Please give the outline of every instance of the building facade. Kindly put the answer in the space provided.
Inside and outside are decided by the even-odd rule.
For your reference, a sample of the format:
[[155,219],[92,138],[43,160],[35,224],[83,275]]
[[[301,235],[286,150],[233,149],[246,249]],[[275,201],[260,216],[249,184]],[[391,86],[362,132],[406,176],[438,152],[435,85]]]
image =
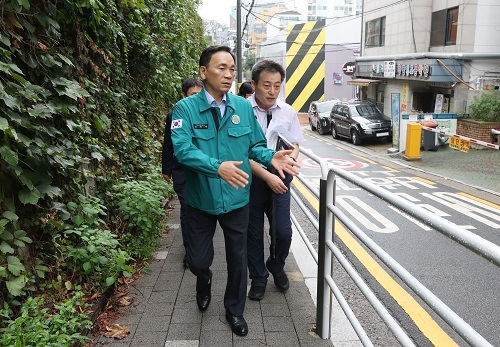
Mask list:
[[361,56],[354,58],[356,70],[351,84],[359,87],[362,98],[373,100],[388,113],[392,111],[394,95],[399,95],[401,114],[423,114],[460,113],[467,112],[467,106],[473,99],[477,90],[496,89],[500,86],[500,32],[498,22],[500,15],[500,2],[495,0],[424,0],[395,3],[391,0],[364,0],[363,9],[363,26]]

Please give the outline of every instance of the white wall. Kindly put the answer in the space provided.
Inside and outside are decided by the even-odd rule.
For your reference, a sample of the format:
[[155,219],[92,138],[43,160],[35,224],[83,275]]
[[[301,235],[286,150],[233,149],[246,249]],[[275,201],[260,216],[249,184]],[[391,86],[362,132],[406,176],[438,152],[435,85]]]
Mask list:
[[476,28],[474,38],[474,47],[473,51],[477,53],[482,52],[490,53],[493,52],[498,53],[500,50],[500,1],[496,0],[478,0],[478,3],[476,19]]

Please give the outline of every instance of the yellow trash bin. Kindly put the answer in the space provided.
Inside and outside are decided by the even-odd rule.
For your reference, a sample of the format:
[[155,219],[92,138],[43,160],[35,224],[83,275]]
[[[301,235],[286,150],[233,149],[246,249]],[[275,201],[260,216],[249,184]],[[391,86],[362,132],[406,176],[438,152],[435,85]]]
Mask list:
[[407,126],[406,142],[406,146],[404,158],[407,160],[420,160],[421,134],[422,129],[421,128],[421,124],[417,123],[408,123]]

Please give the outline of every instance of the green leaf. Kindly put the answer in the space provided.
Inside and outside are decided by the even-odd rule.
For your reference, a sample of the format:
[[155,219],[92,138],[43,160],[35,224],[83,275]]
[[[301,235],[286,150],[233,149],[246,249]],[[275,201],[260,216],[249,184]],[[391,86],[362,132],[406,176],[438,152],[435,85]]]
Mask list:
[[46,119],[51,117],[53,113],[54,113],[52,108],[48,107],[46,106],[48,105],[41,104],[37,104],[27,110],[28,113],[31,117],[38,118]]
[[13,256],[8,256],[7,258],[8,266],[7,266],[9,271],[15,276],[19,276],[22,271],[25,271],[25,267],[24,266],[17,257]]
[[113,277],[108,277],[105,282],[108,287],[115,283],[115,278]]
[[19,179],[30,191],[33,190],[34,186],[33,183],[29,177],[23,174],[22,174],[18,176]]
[[84,220],[83,216],[79,215],[75,215],[77,216],[72,217],[72,221],[78,226],[80,226],[84,221]]
[[10,47],[10,40],[5,36],[1,34],[0,35],[0,42],[4,44],[5,46]]
[[91,268],[91,263],[89,262],[85,262],[82,266],[84,270],[85,271],[89,271]]
[[8,290],[10,294],[14,296],[18,296],[22,294],[22,290],[25,286],[27,282],[27,277],[25,276],[19,276],[10,281],[7,281],[6,284]]
[[91,155],[91,157],[98,160],[98,161],[102,161],[104,160],[104,156],[102,155],[98,152],[92,152]]
[[29,204],[36,205],[41,196],[39,191],[35,188],[32,190],[24,189],[19,192],[18,195],[19,199],[22,203],[26,205]]
[[2,62],[0,62],[0,71],[1,71],[9,75],[11,71],[15,71],[21,74],[22,74],[22,72],[16,64],[9,64]]
[[17,153],[13,151],[8,147],[6,146],[2,146],[4,147],[0,147],[0,156],[4,161],[13,166],[16,166],[18,163],[19,159]]
[[62,196],[62,192],[60,188],[55,186],[53,186],[46,184],[41,185],[37,186],[37,188],[42,196],[45,195],[50,196],[48,197],[53,198],[57,196]]
[[70,66],[74,66],[73,62],[69,59],[63,55],[59,53],[58,52],[57,56],[68,65]]
[[0,244],[0,252],[4,254],[14,254],[15,250],[8,244],[4,241],[3,240]]
[[81,88],[78,82],[60,77],[51,80],[55,88],[59,95],[65,95],[76,101],[80,97],[89,97],[90,95],[85,89]]
[[11,221],[15,221],[18,220],[19,217],[14,213],[11,211],[4,211],[2,214],[3,217]]
[[9,123],[7,119],[6,118],[0,117],[0,130],[3,131],[4,131],[9,128]]
[[12,109],[20,110],[21,105],[21,101],[17,98],[13,96],[6,93],[3,94],[2,99],[6,105],[8,107]]

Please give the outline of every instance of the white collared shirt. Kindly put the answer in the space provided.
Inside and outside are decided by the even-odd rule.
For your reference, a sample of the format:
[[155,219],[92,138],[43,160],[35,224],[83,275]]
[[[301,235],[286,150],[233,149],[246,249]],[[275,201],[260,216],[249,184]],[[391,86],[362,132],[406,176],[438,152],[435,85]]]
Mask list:
[[[274,105],[269,109],[272,113],[272,118],[271,123],[280,123],[295,139],[299,145],[304,141],[299,120],[296,112],[292,106],[278,99]],[[265,134],[267,131],[267,111],[258,106],[255,100],[255,93],[247,99],[251,102],[254,112],[256,118]]]

